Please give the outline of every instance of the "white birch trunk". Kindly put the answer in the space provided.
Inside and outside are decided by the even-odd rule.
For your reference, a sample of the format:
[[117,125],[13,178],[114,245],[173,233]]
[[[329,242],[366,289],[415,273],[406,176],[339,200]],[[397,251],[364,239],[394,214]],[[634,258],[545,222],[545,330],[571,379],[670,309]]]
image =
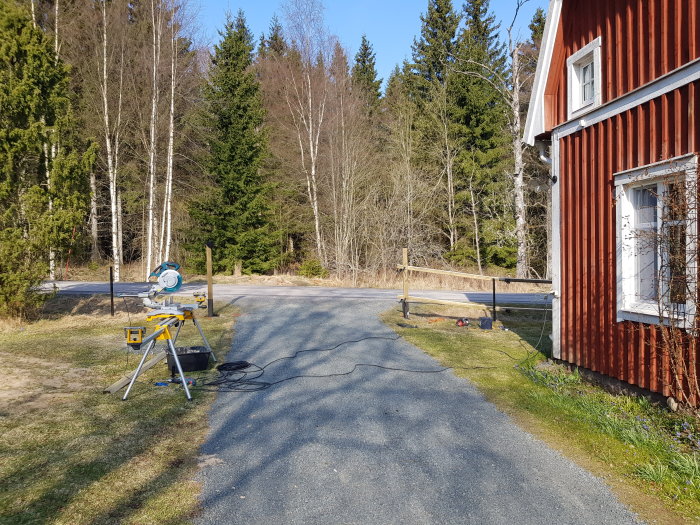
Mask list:
[[310,70],[308,69],[314,67],[310,64],[303,66],[306,70],[301,72],[303,79],[300,87],[294,72],[289,73],[285,87],[285,99],[291,114],[296,131],[302,169],[306,178],[308,196],[314,219],[315,240],[317,254],[322,263],[326,265],[326,256],[321,233],[317,176],[320,132],[323,125],[327,92],[324,79],[323,93],[318,101],[314,101],[314,95]]
[[[43,144],[44,160],[44,165],[46,176],[46,181],[47,191],[49,195],[48,202],[48,208],[49,214],[52,214],[53,208],[53,202],[51,194],[52,189],[51,172],[51,165],[52,159],[47,140],[46,139]],[[55,259],[55,251],[51,245],[49,248],[49,280],[56,280],[56,275],[55,270],[56,266]],[[45,120],[42,116],[42,120],[45,128]]]
[[59,0],[55,0],[54,13],[55,17],[54,22],[54,46],[55,58],[58,62],[59,52]]
[[519,45],[511,46],[513,81],[511,99],[512,127],[511,131],[512,135],[514,158],[514,183],[517,251],[516,274],[517,278],[526,278],[529,273],[527,251],[527,239],[526,210],[524,194],[524,174],[523,147],[521,139],[520,94],[520,72]]
[[151,0],[152,42],[152,79],[151,110],[149,126],[148,189],[147,222],[146,247],[145,280],[149,278],[153,261],[154,244],[155,204],[156,178],[156,145],[157,135],[156,131],[158,95],[158,69],[160,58],[160,40],[161,12],[156,13],[156,0]]
[[119,261],[120,267],[124,263],[123,255],[123,225],[122,202],[121,192],[118,188],[117,193],[117,235],[119,251]]
[[325,264],[327,263],[326,256],[321,236],[320,217],[318,198],[317,171],[319,147],[319,138],[324,117],[326,93],[324,89],[323,98],[319,105],[317,119],[314,119],[315,108],[313,107],[311,78],[308,71],[306,75],[307,89],[307,109],[309,117],[308,135],[310,158],[310,172],[311,202],[313,210],[317,249],[320,260]]
[[172,22],[171,45],[171,74],[170,97],[169,130],[166,176],[166,190],[165,201],[166,205],[165,218],[165,245],[164,260],[169,260],[172,240],[172,209],[174,142],[175,87],[176,83],[176,62],[177,56],[175,26],[174,21]]
[[102,11],[102,64],[101,86],[103,118],[107,165],[110,199],[111,225],[112,251],[112,257],[114,269],[114,279],[117,283],[120,279],[120,269],[121,253],[118,232],[117,181],[116,165],[114,155],[112,138],[112,131],[110,123],[110,115],[108,99],[108,71],[107,50],[108,46],[107,33],[107,29],[106,0],[103,0],[101,5]]
[[90,217],[89,219],[91,231],[91,261],[96,262],[99,260],[98,229],[97,189],[96,178],[94,171],[91,171],[90,176],[90,187],[91,191],[90,196]]
[[446,174],[448,218],[448,231],[450,251],[454,250],[457,239],[457,234],[455,220],[455,208],[454,165],[456,154],[449,127],[449,120],[447,112],[447,89],[445,85],[440,85],[440,120],[443,143],[443,148],[442,157],[444,170]]

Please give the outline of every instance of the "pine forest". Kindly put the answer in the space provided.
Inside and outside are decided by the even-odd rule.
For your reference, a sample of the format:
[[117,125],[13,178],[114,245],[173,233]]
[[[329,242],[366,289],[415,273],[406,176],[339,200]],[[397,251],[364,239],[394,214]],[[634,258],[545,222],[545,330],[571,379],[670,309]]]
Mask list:
[[[137,268],[143,281],[161,261],[176,260],[192,273],[205,272],[204,245],[212,247],[214,272],[229,274],[299,273],[358,281],[395,272],[402,248],[408,248],[411,264],[540,278],[548,278],[550,187],[548,167],[521,139],[545,16],[539,9],[531,21],[518,21],[524,0],[512,1],[512,19],[498,23],[487,0],[426,0],[419,35],[388,78],[378,78],[375,48],[365,35],[358,35],[355,53],[349,53],[326,27],[322,0],[286,0],[263,35],[252,34],[243,11],[232,12],[221,23],[218,40],[211,48],[199,43],[193,7],[185,0],[0,0],[0,315],[24,315],[42,300],[36,286],[47,280],[66,278],[69,266],[113,267],[115,280],[124,280],[126,267]],[[530,26],[524,37],[513,30],[516,21]]]

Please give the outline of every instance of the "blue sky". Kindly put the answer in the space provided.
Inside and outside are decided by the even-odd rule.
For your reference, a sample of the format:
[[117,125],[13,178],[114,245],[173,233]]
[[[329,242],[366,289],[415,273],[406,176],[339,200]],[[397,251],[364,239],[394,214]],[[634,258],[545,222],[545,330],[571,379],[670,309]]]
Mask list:
[[[427,10],[428,0],[325,0],[325,20],[330,32],[338,37],[352,59],[358,48],[362,33],[366,34],[375,51],[379,76],[386,80],[393,68],[411,55],[411,44],[420,31],[420,16]],[[244,11],[249,27],[257,39],[263,31],[267,33],[272,15],[277,14],[283,24],[282,0],[193,0],[202,39],[211,45],[218,40],[218,30],[223,27],[226,11],[235,14],[240,8]],[[549,0],[529,0],[522,9],[516,25],[522,38],[527,38],[529,31],[527,27],[536,8],[541,7],[546,11]],[[512,21],[514,0],[491,0],[491,9],[504,27]],[[462,0],[453,0],[456,9],[461,9]]]

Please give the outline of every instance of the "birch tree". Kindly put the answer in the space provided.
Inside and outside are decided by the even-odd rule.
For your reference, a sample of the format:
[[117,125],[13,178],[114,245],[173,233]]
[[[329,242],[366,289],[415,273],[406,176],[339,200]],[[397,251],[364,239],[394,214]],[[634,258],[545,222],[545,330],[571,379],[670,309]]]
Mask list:
[[349,273],[356,279],[360,270],[361,234],[364,194],[371,168],[373,149],[372,138],[374,134],[370,122],[372,107],[367,97],[372,94],[361,89],[353,90],[353,80],[350,74],[346,55],[340,44],[336,44],[330,71],[331,75],[331,101],[332,117],[329,122],[330,189],[333,223],[335,256],[334,265],[340,275],[345,275]]
[[288,35],[291,41],[291,50],[283,60],[284,82],[283,93],[296,133],[299,155],[299,162],[306,179],[307,193],[313,216],[317,257],[325,264],[327,260],[321,228],[321,215],[319,201],[320,156],[321,136],[325,124],[329,85],[326,68],[330,62],[330,51],[332,47],[332,39],[328,36],[323,23],[323,7],[319,0],[289,0],[285,6]]
[[175,89],[177,78],[177,36],[176,28],[177,24],[176,13],[177,9],[174,4],[171,6],[170,37],[170,88],[168,134],[165,184],[163,200],[163,209],[161,217],[160,243],[158,252],[162,261],[169,261],[172,238],[172,192],[175,130]]
[[156,195],[157,134],[158,118],[159,84],[159,68],[160,64],[163,17],[163,10],[159,0],[151,0],[150,5],[152,46],[151,77],[151,107],[149,125],[148,156],[148,193],[147,216],[146,251],[145,266],[145,281],[149,278],[154,260],[154,229],[157,219],[155,215]]
[[[116,49],[110,44],[108,28],[110,26],[107,7],[107,0],[103,0],[100,4],[101,16],[101,60],[99,61],[100,75],[99,87],[102,100],[102,118],[109,191],[112,249],[112,260],[114,268],[114,279],[118,282],[121,277],[122,250],[121,237],[119,232],[121,219],[120,207],[118,203],[118,181],[119,159],[121,143],[124,64],[124,54],[123,41],[118,43]],[[114,81],[111,62],[107,59],[115,54],[119,57],[116,75],[116,107],[110,106],[112,81]]]

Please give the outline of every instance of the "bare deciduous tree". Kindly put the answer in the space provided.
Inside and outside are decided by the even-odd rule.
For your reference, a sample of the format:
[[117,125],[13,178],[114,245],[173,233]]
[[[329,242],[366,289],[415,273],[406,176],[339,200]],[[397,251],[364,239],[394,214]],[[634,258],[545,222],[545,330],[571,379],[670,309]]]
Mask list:
[[284,80],[283,93],[296,131],[301,167],[306,177],[308,197],[313,214],[317,256],[326,264],[327,259],[322,235],[319,196],[320,139],[325,122],[329,85],[327,68],[330,63],[330,54],[333,47],[333,39],[328,35],[323,22],[323,7],[319,0],[290,0],[285,6],[288,35],[291,41],[291,51],[284,59]]

